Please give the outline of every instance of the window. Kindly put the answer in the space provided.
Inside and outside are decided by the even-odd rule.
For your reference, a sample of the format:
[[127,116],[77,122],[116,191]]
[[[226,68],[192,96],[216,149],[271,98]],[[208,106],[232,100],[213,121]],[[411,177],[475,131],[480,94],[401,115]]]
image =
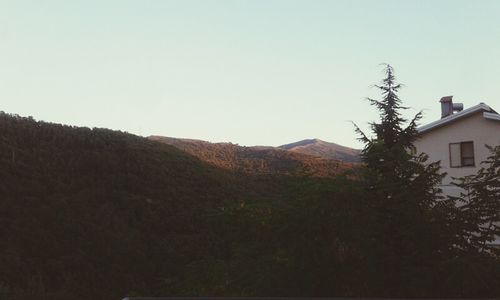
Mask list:
[[450,167],[460,167],[475,166],[474,155],[474,149],[473,142],[463,142],[459,143],[452,143],[449,145],[450,157]]

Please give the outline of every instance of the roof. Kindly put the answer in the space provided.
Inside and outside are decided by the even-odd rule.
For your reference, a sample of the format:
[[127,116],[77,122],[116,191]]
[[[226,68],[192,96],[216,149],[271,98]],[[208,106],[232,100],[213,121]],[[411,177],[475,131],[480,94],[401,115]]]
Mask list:
[[500,115],[494,110],[489,106],[483,103],[474,106],[457,113],[451,115],[430,123],[422,126],[417,129],[420,133],[424,133],[439,127],[441,127],[449,124],[463,118],[479,112],[483,112],[483,117],[487,119],[493,120],[500,121]]

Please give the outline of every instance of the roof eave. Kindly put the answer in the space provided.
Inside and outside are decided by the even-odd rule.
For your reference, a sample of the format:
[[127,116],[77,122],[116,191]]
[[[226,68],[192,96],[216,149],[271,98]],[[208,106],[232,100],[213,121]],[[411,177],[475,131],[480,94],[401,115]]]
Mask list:
[[484,118],[497,121],[500,121],[500,115],[498,113],[484,112],[483,115]]
[[430,123],[421,127],[417,128],[418,132],[421,134],[425,133],[436,128],[444,126],[452,122],[470,115],[484,110],[485,113],[494,112],[489,114],[498,116],[494,110],[490,107],[483,103],[477,105],[469,108],[460,112],[441,119]]

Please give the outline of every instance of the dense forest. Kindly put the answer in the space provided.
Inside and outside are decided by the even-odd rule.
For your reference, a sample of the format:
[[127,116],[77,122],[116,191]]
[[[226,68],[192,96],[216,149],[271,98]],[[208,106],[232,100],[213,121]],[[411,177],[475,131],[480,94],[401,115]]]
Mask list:
[[[72,127],[36,121],[1,112],[0,117],[0,233],[0,295],[17,295],[23,299],[30,296],[54,299],[115,299],[128,295],[216,295],[261,294],[268,290],[240,290],[233,286],[223,287],[211,282],[228,273],[208,274],[205,281],[200,277],[203,272],[212,272],[212,264],[225,261],[246,243],[254,243],[264,251],[270,246],[257,231],[264,230],[260,217],[271,218],[276,211],[292,205],[289,199],[306,199],[334,193],[332,186],[335,180],[317,178],[263,175],[255,176],[219,169],[171,146],[118,131]],[[267,254],[255,252],[256,259]],[[272,239],[274,233],[268,232],[265,237]],[[246,217],[235,216],[243,210]],[[253,271],[241,269],[242,274]],[[263,204],[267,208],[256,208]]]
[[461,180],[457,184],[470,193],[457,198],[443,196],[437,187],[443,176],[437,162],[428,162],[426,155],[413,153],[412,143],[417,137],[416,125],[422,114],[408,121],[400,115],[402,108],[392,68],[387,66],[387,76],[380,87],[383,100],[369,100],[381,112],[381,121],[372,123],[372,137],[357,129],[360,138],[365,144],[362,154],[363,166],[359,168],[336,169],[336,176],[320,177],[302,173],[251,173],[232,168],[220,168],[169,145],[122,132],[51,124],[0,112],[0,299],[120,299],[126,296],[308,296],[353,297],[500,297],[500,262],[498,249],[487,243],[499,234],[500,188],[500,147],[491,147],[492,155],[478,174]]

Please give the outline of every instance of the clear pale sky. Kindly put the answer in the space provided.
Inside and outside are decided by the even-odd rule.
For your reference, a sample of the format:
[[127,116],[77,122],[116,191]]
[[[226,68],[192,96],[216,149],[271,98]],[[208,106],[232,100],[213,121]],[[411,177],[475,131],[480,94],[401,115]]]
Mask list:
[[377,118],[377,113],[363,98],[379,96],[377,90],[371,87],[382,79],[380,62],[393,64],[399,80],[406,86],[400,95],[406,105],[425,112],[424,124],[440,117],[439,97],[453,94],[455,102],[463,102],[466,108],[483,101],[500,111],[500,1],[386,1],[254,0],[242,1],[138,0],[50,1],[0,0],[0,110],[51,122],[122,130],[141,135],[159,135],[231,142],[243,145],[278,145],[306,138],[317,138],[359,148],[350,120],[366,128],[366,123]]

